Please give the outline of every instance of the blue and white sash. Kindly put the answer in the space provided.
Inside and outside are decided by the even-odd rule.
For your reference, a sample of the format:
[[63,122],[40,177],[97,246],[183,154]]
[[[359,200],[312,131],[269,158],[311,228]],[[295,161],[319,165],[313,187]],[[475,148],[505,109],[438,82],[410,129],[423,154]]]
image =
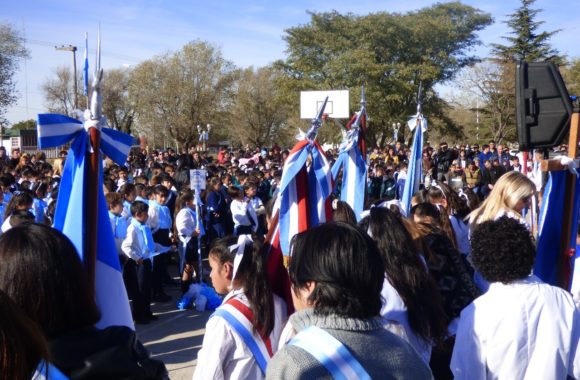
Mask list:
[[145,245],[147,252],[142,252],[142,255],[146,256],[151,253],[155,252],[155,242],[154,242],[151,230],[146,224],[142,224],[133,218],[130,223],[142,234]]
[[31,379],[32,380],[69,380],[69,378],[65,375],[57,368],[53,365],[43,360],[42,359]]
[[[222,317],[236,332],[253,354],[256,362],[265,376],[267,364],[272,356],[271,346],[268,350],[269,339],[268,337],[266,343],[259,335],[253,333],[253,325],[243,311],[229,303],[224,303],[213,313],[211,317],[218,316]],[[237,304],[242,303],[238,301]]]
[[289,343],[290,344],[301,348],[313,356],[327,369],[334,379],[341,380],[352,380],[357,379],[366,380],[371,378],[361,365],[341,342],[322,329],[315,326],[310,326],[296,335]]

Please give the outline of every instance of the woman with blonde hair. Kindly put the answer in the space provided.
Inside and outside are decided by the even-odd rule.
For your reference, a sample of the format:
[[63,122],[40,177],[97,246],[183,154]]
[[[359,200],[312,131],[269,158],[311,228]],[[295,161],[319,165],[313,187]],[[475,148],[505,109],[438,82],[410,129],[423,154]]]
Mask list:
[[53,167],[53,177],[61,177],[62,175],[64,163],[62,158],[58,158],[54,160]]
[[529,205],[530,201],[535,194],[536,188],[533,182],[527,176],[515,171],[510,171],[500,177],[486,200],[476,209],[468,215],[469,224],[474,225],[482,223],[486,221],[494,220],[504,215],[517,219],[523,222],[522,210]]

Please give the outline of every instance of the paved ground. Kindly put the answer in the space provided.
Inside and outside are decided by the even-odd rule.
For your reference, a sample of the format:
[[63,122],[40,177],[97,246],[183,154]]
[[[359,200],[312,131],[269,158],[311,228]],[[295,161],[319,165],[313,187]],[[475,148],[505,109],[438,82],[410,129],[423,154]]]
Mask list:
[[211,313],[207,312],[200,313],[193,310],[179,311],[176,306],[180,293],[179,288],[166,286],[165,291],[173,297],[172,302],[153,304],[152,309],[155,315],[159,316],[159,320],[146,325],[137,325],[136,330],[140,339],[154,357],[164,362],[168,370],[171,379],[180,380],[184,379],[191,380],[195,368],[197,353],[202,344],[206,321]]

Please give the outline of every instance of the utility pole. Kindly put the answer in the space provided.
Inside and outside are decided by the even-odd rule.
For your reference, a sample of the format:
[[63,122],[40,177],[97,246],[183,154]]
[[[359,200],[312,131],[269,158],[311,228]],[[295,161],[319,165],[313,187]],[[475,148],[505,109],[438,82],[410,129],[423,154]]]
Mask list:
[[76,55],[77,47],[72,45],[62,45],[60,46],[55,46],[56,51],[57,50],[64,51],[69,51],[73,53],[73,68],[74,94],[74,109],[78,109],[78,101],[77,80]]
[[479,97],[477,97],[476,100],[476,138],[478,145],[479,143]]

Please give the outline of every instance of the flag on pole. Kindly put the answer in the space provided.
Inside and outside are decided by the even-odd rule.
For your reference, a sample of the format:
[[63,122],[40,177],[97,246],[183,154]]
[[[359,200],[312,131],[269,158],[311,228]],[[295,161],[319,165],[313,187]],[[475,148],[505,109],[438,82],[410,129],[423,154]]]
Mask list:
[[83,77],[83,92],[84,96],[88,96],[89,80],[89,71],[88,50],[88,33],[85,33],[85,47],[84,56]]
[[421,113],[421,98],[422,86],[420,83],[417,99],[417,113],[415,116],[411,117],[407,124],[411,131],[415,130],[411,152],[406,178],[401,199],[401,203],[404,211],[407,215],[410,215],[411,204],[411,200],[413,196],[419,189],[422,177],[422,162],[423,134],[427,128],[427,121]]
[[358,220],[364,208],[364,204],[366,189],[366,177],[367,173],[365,136],[366,112],[366,105],[363,86],[362,93],[361,108],[359,112],[355,114],[351,120],[347,125],[347,130],[344,141],[341,145],[338,158],[332,168],[332,176],[335,182],[342,168],[341,200],[349,204],[353,209]]
[[101,320],[95,325],[100,328],[116,325],[121,325],[134,328],[113,233],[108,214],[103,188],[102,152],[120,165],[124,164],[134,142],[132,136],[104,127],[107,121],[102,115],[101,82],[103,74],[100,64],[100,30],[99,32],[96,65],[90,109],[85,110],[82,121],[58,114],[38,114],[38,133],[39,147],[43,149],[62,145],[73,140],[64,167],[58,195],[55,213],[54,227],[64,233],[71,241],[77,250],[86,268],[91,282],[89,286],[94,289],[96,302],[101,312]]
[[284,255],[290,255],[289,244],[292,237],[298,233],[325,222],[329,219],[331,214],[328,199],[333,187],[333,182],[329,163],[322,148],[315,140],[318,130],[322,123],[322,117],[328,96],[322,106],[317,117],[312,120],[312,126],[308,132],[299,136],[300,141],[295,145],[284,164],[279,193],[279,223],[280,245]]
[[[538,228],[537,251],[533,273],[545,282],[557,286],[559,282],[558,273],[559,275],[558,261],[561,254],[560,249],[560,245],[562,238],[562,222],[565,208],[573,207],[572,233],[570,237],[569,248],[576,248],[576,239],[578,224],[578,217],[580,213],[580,178],[576,180],[575,192],[573,205],[565,205],[562,201],[562,196],[565,192],[566,184],[567,171],[554,171],[549,173],[549,177],[543,191],[542,204],[538,221]],[[573,268],[574,260],[570,261],[570,270],[577,270],[580,268]]]
[[[134,328],[127,295],[122,276],[121,268],[106,205],[103,189],[102,159],[99,160],[98,197],[97,223],[99,238],[96,242],[87,242],[84,237],[87,226],[87,213],[84,206],[85,202],[88,158],[86,154],[90,151],[89,136],[82,122],[64,115],[52,114],[38,114],[38,131],[39,147],[43,149],[59,146],[72,140],[71,147],[67,156],[59,189],[55,214],[54,227],[64,233],[73,243],[82,259],[86,244],[96,244],[97,251],[95,277],[95,297],[102,316],[96,327],[103,328],[115,325],[122,325]],[[107,128],[102,128],[101,151],[118,164],[123,165],[134,142],[132,136]]]
[[328,198],[333,188],[333,182],[329,163],[321,147],[315,140],[318,130],[322,124],[322,117],[328,98],[327,96],[318,114],[312,121],[312,126],[306,134],[302,133],[299,137],[299,141],[294,147],[285,162],[278,197],[275,203],[272,220],[266,239],[266,244],[269,251],[266,265],[268,278],[274,292],[286,300],[289,314],[293,312],[290,284],[287,271],[284,266],[283,256],[290,256],[289,248],[290,242],[293,236],[330,219],[331,211]]

